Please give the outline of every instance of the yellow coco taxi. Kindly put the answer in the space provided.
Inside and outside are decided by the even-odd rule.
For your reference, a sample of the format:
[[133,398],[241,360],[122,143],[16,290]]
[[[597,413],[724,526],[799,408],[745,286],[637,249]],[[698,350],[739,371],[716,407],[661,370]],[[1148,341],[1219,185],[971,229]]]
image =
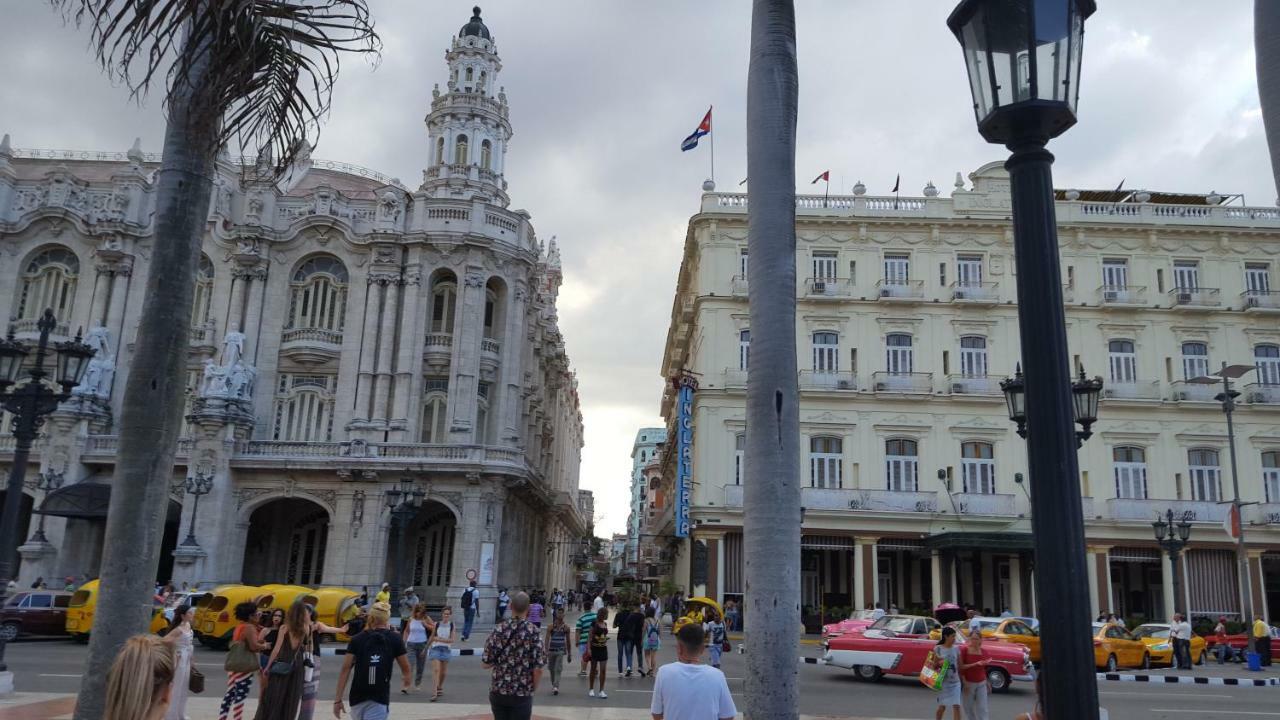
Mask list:
[[1113,672],[1122,667],[1129,668],[1150,668],[1152,655],[1146,644],[1137,639],[1122,626],[1115,623],[1092,623],[1096,667],[1104,669],[1109,672]]
[[98,595],[99,581],[95,579],[88,582],[75,591],[71,598],[66,614],[66,631],[77,641],[83,643],[88,641],[89,636],[95,614]]
[[261,586],[259,590],[258,606],[261,611],[280,609],[287,609],[298,600],[314,606],[318,605],[318,599],[313,590],[304,586],[274,584]]
[[[1169,624],[1155,623],[1148,623],[1140,626],[1133,631],[1133,636],[1145,644],[1150,654],[1152,665],[1172,666],[1173,647],[1170,637],[1171,628]],[[1189,656],[1195,664],[1203,665],[1207,656],[1206,643],[1204,638],[1193,633],[1190,642]]]
[[[332,627],[340,627],[358,614],[359,610],[357,605],[359,593],[346,588],[330,587],[321,587],[311,593],[316,599],[316,615],[318,621]],[[326,641],[335,638],[325,637]]]
[[225,647],[238,623],[234,617],[234,607],[243,602],[258,602],[263,593],[262,589],[254,586],[238,585],[222,585],[214,588],[197,602],[193,629],[197,638],[201,644],[212,647]]

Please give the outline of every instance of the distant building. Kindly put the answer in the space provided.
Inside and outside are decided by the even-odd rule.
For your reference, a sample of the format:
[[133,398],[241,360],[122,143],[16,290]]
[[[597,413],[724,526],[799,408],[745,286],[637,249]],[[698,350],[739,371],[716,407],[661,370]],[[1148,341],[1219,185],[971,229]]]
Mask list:
[[647,505],[648,491],[644,476],[644,468],[656,459],[661,445],[666,440],[666,429],[649,427],[640,429],[636,435],[631,456],[633,462],[630,481],[631,498],[630,503],[630,512],[627,523],[627,545],[625,553],[623,573],[633,577],[637,576],[637,568],[640,558],[640,548]]

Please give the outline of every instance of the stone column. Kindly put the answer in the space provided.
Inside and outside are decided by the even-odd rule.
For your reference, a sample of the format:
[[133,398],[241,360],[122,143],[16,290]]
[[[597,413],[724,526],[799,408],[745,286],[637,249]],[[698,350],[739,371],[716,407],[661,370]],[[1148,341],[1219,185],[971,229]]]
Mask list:
[[1250,583],[1250,589],[1252,596],[1252,606],[1256,614],[1260,612],[1262,617],[1270,618],[1270,616],[1264,584],[1265,577],[1263,573],[1262,561],[1263,549],[1246,549]]
[[410,417],[411,409],[421,417],[420,403],[423,356],[423,346],[428,316],[422,310],[426,305],[426,299],[423,295],[420,268],[416,265],[409,265],[404,273],[403,311],[399,327],[399,342],[391,402],[390,425],[392,441],[407,442],[417,442],[418,438],[408,431],[419,426]]
[[[1171,617],[1175,607],[1174,599],[1173,576],[1171,565],[1167,554],[1162,549],[1159,553],[1160,561],[1164,610],[1163,617]],[[1097,612],[1095,608],[1095,617]]]
[[723,581],[723,544],[720,536],[708,536],[706,541],[708,557],[707,590],[707,597],[722,602],[719,596]]
[[197,545],[185,545],[195,507],[194,499],[180,484],[184,479],[175,474],[173,494],[182,504],[177,546],[173,552],[174,560],[173,580],[178,583],[186,581],[193,587],[200,583],[240,582],[243,562],[243,544],[247,527],[240,529],[237,523],[247,523],[247,517],[241,518],[246,499],[236,486],[230,465],[237,440],[248,439],[253,426],[226,418],[198,417],[192,424],[192,452],[186,463],[186,478],[198,473],[214,478],[210,492],[200,498],[194,534]]
[[381,319],[376,364],[373,419],[385,428],[389,419],[388,414],[392,384],[400,298],[401,278],[397,277],[387,280]]
[[[449,598],[460,597],[468,582],[466,574],[469,569],[480,570],[481,544],[493,529],[487,525],[488,519],[484,501],[484,489],[478,476],[468,479],[468,484],[460,495],[459,508],[461,515],[458,519],[455,541],[453,569]],[[497,567],[500,567],[498,550],[495,546],[495,576],[492,582],[476,585],[480,595],[480,607],[476,617],[475,626],[487,626],[486,618],[493,619],[496,594]],[[495,518],[494,523],[501,522]]]
[[876,546],[878,538],[858,536],[854,540],[854,552],[855,556],[854,567],[855,576],[854,581],[855,595],[853,599],[856,609],[863,609],[867,603],[875,603],[878,599],[878,572]]
[[1021,558],[1017,555],[1013,555],[1008,558],[1008,562],[1010,585],[1010,611],[1015,615],[1026,615],[1023,608],[1022,591],[1022,573]]
[[930,564],[931,596],[930,601],[931,605],[935,607],[946,600],[943,593],[942,558],[938,550],[932,550],[930,553]]
[[1098,552],[1097,548],[1090,546],[1087,549],[1087,560],[1086,564],[1090,603],[1090,617],[1096,617],[1101,610],[1106,610],[1105,606],[1100,608],[1100,591],[1097,572]]
[[528,289],[522,281],[517,281],[509,297],[502,349],[503,360],[500,375],[502,382],[499,411],[501,420],[501,432],[498,438],[498,445],[519,446],[521,440],[520,433],[523,404],[523,369],[522,365]]
[[368,276],[363,323],[360,329],[359,357],[355,407],[350,423],[352,429],[357,430],[352,436],[366,439],[375,439],[358,430],[367,430],[372,417],[375,365],[380,325],[379,318],[383,306],[387,277],[376,271],[371,270]]
[[485,295],[485,279],[481,268],[467,267],[459,310],[455,317],[453,378],[450,384],[448,406],[451,415],[450,432],[450,442],[468,444],[474,442],[474,428],[477,406],[480,349],[483,331],[483,319]]
[[[224,331],[239,330],[243,332],[246,327],[245,322],[245,308],[247,293],[247,288],[251,281],[251,277],[247,268],[237,267],[232,270],[232,283]],[[251,357],[246,348],[245,357]],[[250,333],[245,333],[247,337]]]
[[262,315],[264,310],[266,285],[269,266],[265,263],[241,270],[245,277],[247,297],[243,323],[239,330],[246,335],[245,342],[244,357],[255,367],[259,366],[258,352],[263,331]]

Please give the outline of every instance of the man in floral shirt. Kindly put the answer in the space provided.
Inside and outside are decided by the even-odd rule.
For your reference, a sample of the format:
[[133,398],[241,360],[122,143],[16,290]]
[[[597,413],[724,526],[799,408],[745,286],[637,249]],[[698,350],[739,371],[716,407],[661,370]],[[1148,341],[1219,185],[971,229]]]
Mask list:
[[482,666],[493,671],[490,695],[491,710],[494,720],[531,720],[533,698],[546,661],[545,650],[538,633],[538,628],[526,619],[531,600],[525,592],[517,592],[510,602],[511,617],[495,629],[486,641],[482,657]]

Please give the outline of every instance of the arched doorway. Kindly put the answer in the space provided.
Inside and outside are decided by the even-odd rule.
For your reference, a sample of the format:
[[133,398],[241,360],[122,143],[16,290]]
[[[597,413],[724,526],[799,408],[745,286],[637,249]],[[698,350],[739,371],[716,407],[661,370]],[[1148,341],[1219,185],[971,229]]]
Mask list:
[[389,539],[385,578],[396,579],[394,567],[397,546],[403,543],[405,582],[413,586],[424,603],[431,605],[445,604],[452,575],[457,519],[452,510],[441,502],[427,501],[409,522],[403,533],[403,539],[397,528],[393,526]]
[[315,586],[322,585],[329,520],[328,512],[314,501],[298,498],[283,498],[266,502],[252,512],[245,543],[242,576],[242,582],[251,585],[275,583]]

